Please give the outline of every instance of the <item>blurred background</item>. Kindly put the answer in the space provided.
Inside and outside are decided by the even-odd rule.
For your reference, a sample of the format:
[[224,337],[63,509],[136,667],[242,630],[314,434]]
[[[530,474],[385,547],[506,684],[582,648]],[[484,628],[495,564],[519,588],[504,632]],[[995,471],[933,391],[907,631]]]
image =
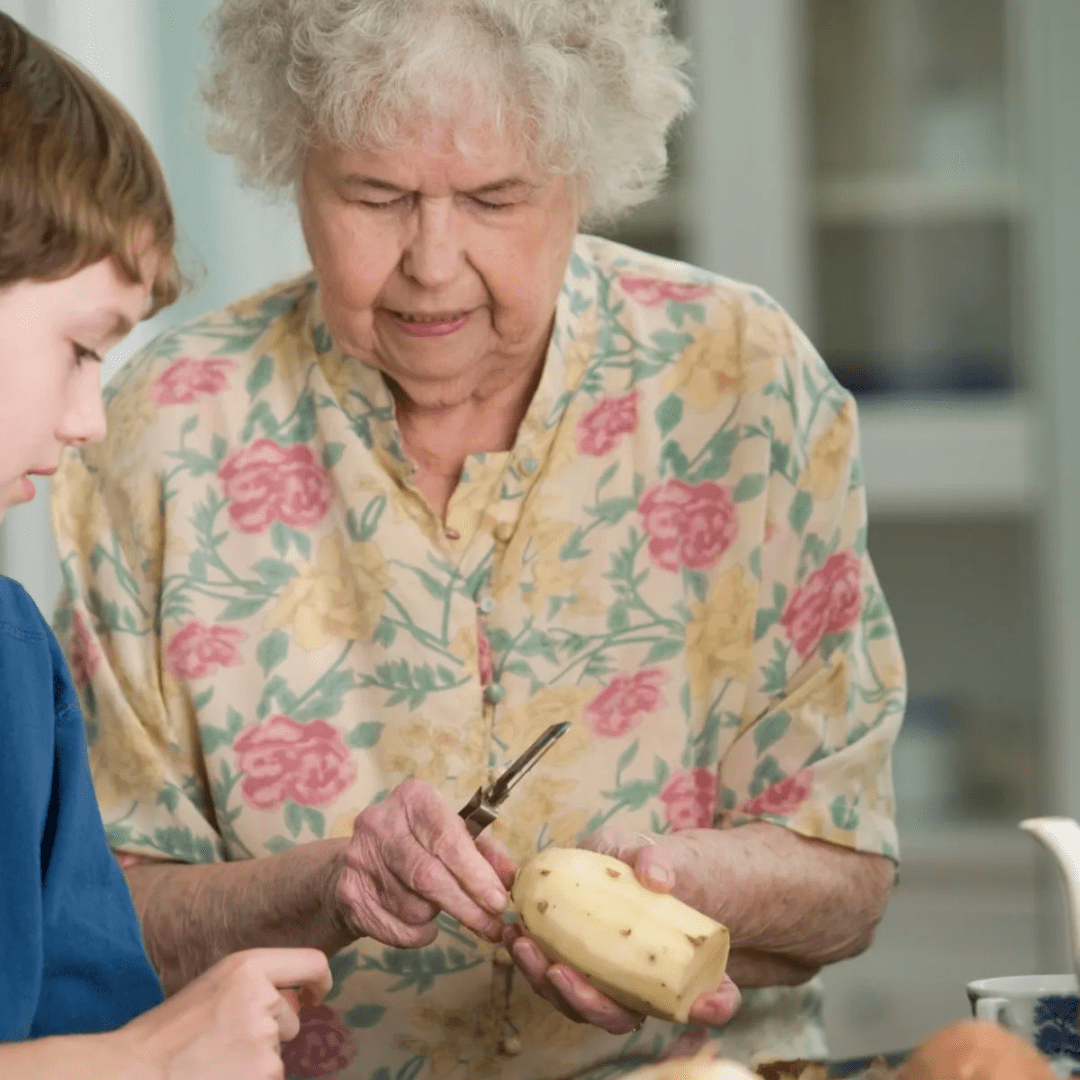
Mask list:
[[[826,1019],[834,1054],[850,1054],[910,1046],[939,1024],[968,1013],[963,984],[976,977],[1068,969],[1059,892],[1053,869],[1014,823],[1034,813],[1080,814],[1080,424],[1080,0],[669,0],[675,29],[692,46],[698,108],[673,139],[673,172],[664,194],[611,232],[619,240],[764,286],[796,317],[839,378],[858,398],[871,523],[870,550],[900,630],[909,668],[911,702],[894,761],[903,864],[892,903],[871,952],[828,970]],[[196,79],[207,51],[200,26],[213,0],[0,0],[0,7],[77,58],[120,97],[148,132],[170,180],[194,290],[108,357],[107,375],[160,329],[304,269],[307,263],[294,212],[237,186],[231,164],[203,147]],[[60,584],[44,499],[9,514],[0,538],[0,564],[49,610]]]

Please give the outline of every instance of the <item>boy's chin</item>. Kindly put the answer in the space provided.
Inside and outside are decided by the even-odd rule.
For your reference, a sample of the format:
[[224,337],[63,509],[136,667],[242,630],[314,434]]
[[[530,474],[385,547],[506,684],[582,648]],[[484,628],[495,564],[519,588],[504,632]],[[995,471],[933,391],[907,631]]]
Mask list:
[[0,486],[0,520],[2,520],[5,512],[12,507],[32,501],[35,496],[36,492],[33,482],[27,476],[21,476]]

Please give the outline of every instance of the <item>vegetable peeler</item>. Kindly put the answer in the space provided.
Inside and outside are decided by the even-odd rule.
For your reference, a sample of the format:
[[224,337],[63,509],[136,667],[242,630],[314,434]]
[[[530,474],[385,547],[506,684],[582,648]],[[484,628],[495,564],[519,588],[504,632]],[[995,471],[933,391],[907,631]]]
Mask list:
[[499,807],[513,788],[531,768],[571,726],[569,720],[550,726],[495,780],[488,785],[479,787],[469,801],[459,812],[465,823],[471,836],[475,838],[497,818]]

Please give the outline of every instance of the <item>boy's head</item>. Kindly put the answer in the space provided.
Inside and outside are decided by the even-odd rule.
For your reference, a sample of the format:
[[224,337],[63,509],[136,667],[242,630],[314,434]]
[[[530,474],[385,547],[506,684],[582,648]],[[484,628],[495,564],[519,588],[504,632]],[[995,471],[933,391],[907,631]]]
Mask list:
[[104,434],[100,387],[100,357],[137,322],[175,300],[180,278],[173,252],[176,229],[163,175],[148,143],[124,108],[81,68],[0,12],[0,511],[34,496],[28,473],[49,473],[57,466],[62,445],[90,442]]

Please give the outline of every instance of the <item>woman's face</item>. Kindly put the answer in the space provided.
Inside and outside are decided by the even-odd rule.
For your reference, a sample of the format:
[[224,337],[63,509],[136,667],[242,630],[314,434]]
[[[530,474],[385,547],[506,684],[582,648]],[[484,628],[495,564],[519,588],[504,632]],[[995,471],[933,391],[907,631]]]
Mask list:
[[532,378],[545,353],[559,291],[579,220],[571,183],[565,178],[539,175],[521,144],[490,131],[471,138],[467,153],[455,147],[451,130],[427,129],[400,150],[358,150],[323,144],[314,146],[305,157],[299,188],[299,206],[307,244],[321,283],[324,313],[335,342],[347,353],[387,374],[415,404],[440,408],[493,393],[517,381]]
[[9,507],[33,499],[35,491],[30,475],[50,475],[58,466],[62,447],[97,441],[106,433],[101,394],[101,355],[123,337],[145,310],[150,287],[126,282],[108,258],[59,280],[43,282],[24,280],[0,291],[0,518]]

